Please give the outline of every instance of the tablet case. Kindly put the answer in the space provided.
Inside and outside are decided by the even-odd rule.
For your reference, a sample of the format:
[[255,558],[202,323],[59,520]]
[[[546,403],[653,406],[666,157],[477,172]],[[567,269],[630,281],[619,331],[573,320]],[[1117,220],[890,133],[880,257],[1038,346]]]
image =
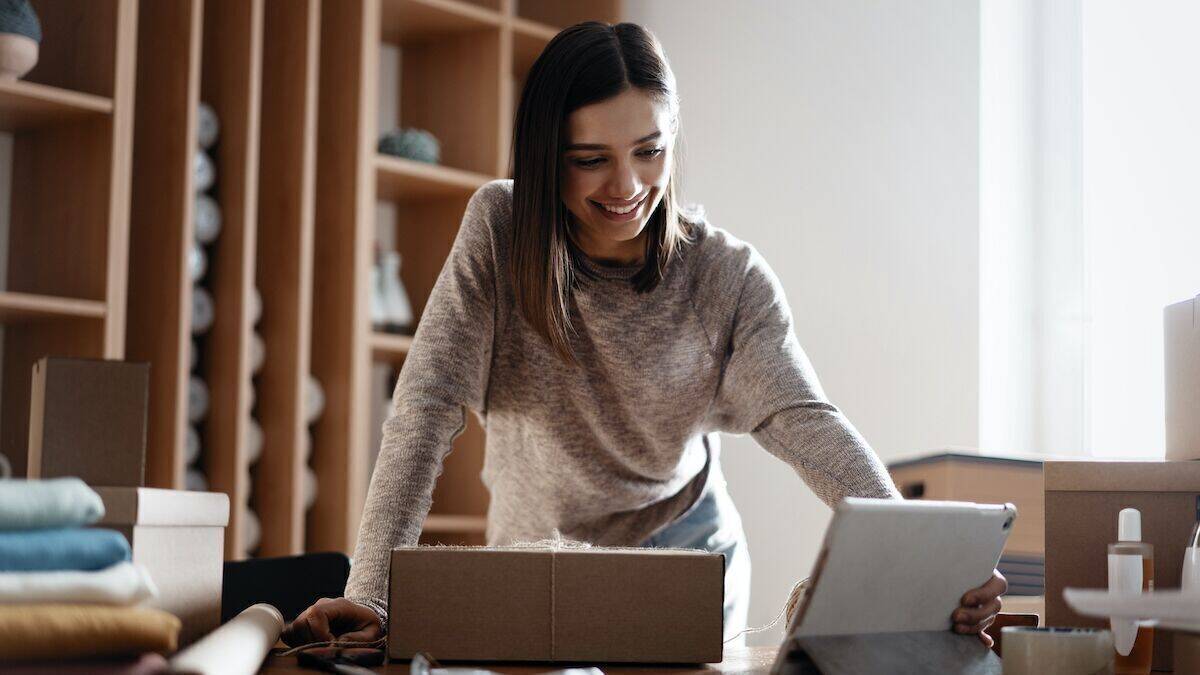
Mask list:
[[773,673],[929,672],[953,664],[953,672],[1000,673],[1000,661],[975,636],[950,633],[952,615],[965,591],[985,583],[999,558],[1017,515],[1014,505],[983,505],[961,502],[882,500],[847,498],[837,508],[815,567],[810,588],[794,616]]

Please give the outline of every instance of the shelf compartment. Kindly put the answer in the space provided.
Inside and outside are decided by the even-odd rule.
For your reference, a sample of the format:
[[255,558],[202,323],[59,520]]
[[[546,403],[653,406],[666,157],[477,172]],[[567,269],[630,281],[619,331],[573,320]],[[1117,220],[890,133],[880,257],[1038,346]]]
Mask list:
[[7,325],[59,319],[104,319],[107,313],[107,308],[104,302],[15,292],[0,292],[0,323]]
[[32,4],[40,22],[43,36],[36,65],[23,79],[28,81],[104,97],[116,97],[123,85],[118,74],[124,72],[120,65],[124,55],[120,52],[127,45],[131,47],[137,31],[137,0],[33,0]]
[[382,154],[376,157],[377,195],[380,200],[403,201],[448,197],[469,197],[481,186],[494,179],[493,176]]
[[[303,453],[308,431],[305,410],[305,392],[311,366],[313,275],[318,78],[319,72],[318,47],[321,13],[319,0],[266,0],[266,24],[263,54],[262,115],[269,122],[262,127],[259,183],[257,284],[263,295],[264,313],[259,329],[268,356],[258,377],[257,413],[265,436],[262,456],[254,470],[254,505],[263,527],[259,556],[297,555],[305,551],[306,508],[304,486],[307,463]],[[319,495],[338,482],[318,471]],[[316,508],[340,509],[329,502]]]
[[622,0],[512,0],[515,5],[514,10],[514,18],[523,18],[550,27],[555,31],[586,20],[594,20],[615,23],[620,20]]
[[40,84],[22,81],[0,81],[0,131],[17,132],[40,127],[71,123],[93,117],[106,117],[112,114],[113,104],[111,99]]
[[497,11],[473,3],[456,0],[382,0],[380,27],[382,41],[397,43],[435,38],[451,34],[500,27],[503,16]]
[[411,348],[413,340],[413,336],[375,331],[371,336],[371,346],[373,359],[378,362],[387,362],[397,364],[401,364]]

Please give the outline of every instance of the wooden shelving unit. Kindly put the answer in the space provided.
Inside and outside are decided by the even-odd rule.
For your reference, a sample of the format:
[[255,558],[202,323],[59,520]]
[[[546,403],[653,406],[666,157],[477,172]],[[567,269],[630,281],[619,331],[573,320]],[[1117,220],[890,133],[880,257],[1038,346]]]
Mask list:
[[[306,526],[308,549],[353,551],[367,483],[368,411],[375,401],[366,377],[372,361],[401,367],[412,338],[373,331],[369,319],[370,280],[376,236],[376,201],[391,203],[396,209],[396,247],[403,257],[402,277],[418,320],[455,237],[469,197],[486,181],[508,176],[513,115],[519,88],[537,55],[562,27],[586,19],[618,21],[620,0],[368,0],[323,8],[318,148],[316,256],[313,305],[313,369],[327,386],[326,416],[316,427],[314,462],[323,487]],[[449,543],[482,543],[488,498],[480,479],[484,447],[483,431],[472,414],[467,429],[457,441],[439,479],[423,540]],[[400,50],[398,125],[428,129],[441,143],[441,163],[435,166],[375,153],[379,133],[391,129],[391,120],[378,120],[381,42]]]
[[137,10],[135,0],[99,0],[83,3],[66,0],[33,0],[44,33],[37,66],[20,81],[0,83],[0,130],[13,133],[12,181],[6,286],[0,294],[0,320],[3,324],[3,381],[0,393],[0,447],[19,477],[26,469],[31,365],[44,355],[118,359],[124,357],[126,303],[129,200]]

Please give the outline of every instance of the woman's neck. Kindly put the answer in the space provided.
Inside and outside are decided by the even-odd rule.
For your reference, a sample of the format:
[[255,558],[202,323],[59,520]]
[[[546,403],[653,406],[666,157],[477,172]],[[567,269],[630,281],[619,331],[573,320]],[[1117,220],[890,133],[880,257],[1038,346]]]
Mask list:
[[615,241],[609,240],[599,241],[589,238],[585,232],[577,231],[577,242],[582,252],[596,264],[606,266],[626,266],[638,264],[644,260],[646,231],[644,230],[633,239],[625,241]]

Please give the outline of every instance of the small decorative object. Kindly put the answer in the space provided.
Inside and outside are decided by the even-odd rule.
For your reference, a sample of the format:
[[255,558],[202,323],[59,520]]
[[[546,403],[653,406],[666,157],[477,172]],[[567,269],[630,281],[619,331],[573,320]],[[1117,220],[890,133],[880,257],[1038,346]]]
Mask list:
[[185,489],[191,491],[208,491],[208,483],[204,474],[201,470],[194,468],[189,468],[185,473]]
[[411,333],[414,320],[413,312],[409,298],[400,277],[401,255],[395,251],[389,251],[382,254],[381,265],[381,270],[383,289],[383,300],[387,317],[386,324],[388,330],[392,332]]
[[190,425],[187,427],[185,449],[185,464],[188,465],[194,464],[199,457],[201,450],[201,440],[198,432],[194,426]]
[[198,194],[195,199],[194,206],[194,235],[197,241],[203,244],[211,244],[218,237],[222,223],[222,218],[219,205],[210,195]]
[[388,321],[387,309],[384,298],[385,294],[382,272],[379,264],[372,265],[371,276],[371,300],[370,313],[372,325],[377,329],[382,330],[386,329]]
[[246,452],[248,464],[253,464],[257,462],[261,456],[264,438],[262,429],[260,425],[253,417],[249,422],[247,427]]
[[385,154],[397,156],[428,163],[438,163],[440,159],[440,143],[429,131],[415,128],[402,128],[383,135],[380,139],[377,147],[378,151]]
[[261,369],[265,360],[265,344],[262,337],[256,332],[251,335],[250,354],[250,362],[252,374],[257,374]]
[[203,247],[197,242],[193,242],[190,248],[188,263],[191,280],[195,283],[200,281],[204,276],[207,270],[207,256]]
[[257,287],[252,288],[250,301],[251,309],[251,324],[255,325],[261,320],[263,307],[261,293]]
[[188,418],[190,422],[195,423],[199,422],[204,419],[209,409],[210,399],[209,389],[203,380],[195,376],[189,377],[188,388]]
[[318,489],[318,480],[316,475],[311,467],[305,465],[304,472],[303,491],[306,510],[311,509],[314,505],[316,501]]
[[306,419],[307,423],[311,425],[318,419],[323,411],[325,403],[325,396],[321,384],[315,377],[310,374],[307,380],[306,393],[305,397]]
[[192,335],[200,335],[208,331],[214,321],[215,311],[213,299],[209,291],[202,287],[198,286],[193,288],[192,299]]
[[242,543],[244,551],[249,554],[258,548],[261,536],[261,527],[259,519],[254,511],[247,509],[242,520]]
[[197,142],[200,148],[206,150],[211,148],[216,143],[219,133],[220,126],[218,117],[214,109],[208,104],[204,102],[200,102],[198,109],[197,122]]
[[0,0],[0,80],[15,80],[27,74],[37,64],[42,33],[39,18],[28,0]]
[[193,177],[194,183],[193,188],[195,192],[205,192],[211,188],[215,182],[216,174],[215,166],[210,157],[202,150],[197,149],[194,156],[193,171]]

